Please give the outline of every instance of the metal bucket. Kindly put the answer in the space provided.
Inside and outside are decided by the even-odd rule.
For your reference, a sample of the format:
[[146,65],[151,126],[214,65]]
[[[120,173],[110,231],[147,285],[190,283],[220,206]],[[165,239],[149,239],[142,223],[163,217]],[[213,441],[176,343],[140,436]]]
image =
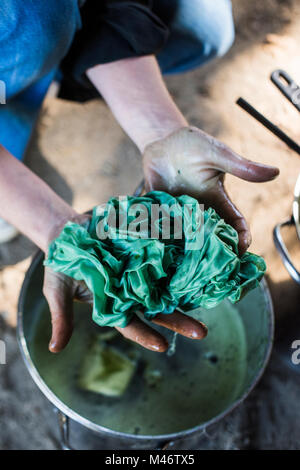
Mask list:
[[[84,439],[93,441],[93,448],[97,448],[126,449],[160,449],[175,441],[189,439],[216,423],[228,414],[245,399],[261,377],[269,358],[273,340],[274,317],[272,303],[266,282],[264,280],[257,289],[251,292],[237,304],[236,314],[243,329],[245,341],[245,371],[242,381],[238,384],[233,381],[220,386],[221,390],[215,390],[217,401],[225,394],[225,389],[231,398],[224,402],[216,403],[216,410],[195,422],[198,412],[206,398],[200,391],[205,380],[194,386],[197,398],[199,391],[199,404],[189,411],[189,397],[181,396],[178,403],[185,404],[180,415],[180,410],[176,409],[180,421],[191,411],[194,416],[193,426],[179,424],[163,433],[124,432],[120,426],[107,426],[106,410],[110,402],[101,397],[93,404],[94,399],[89,393],[80,395],[70,382],[68,369],[75,367],[72,362],[69,367],[60,369],[59,380],[59,387],[55,385],[46,377],[45,370],[51,370],[52,360],[55,368],[63,356],[51,355],[43,367],[39,363],[39,355],[45,355],[49,338],[39,339],[34,352],[33,347],[37,334],[37,322],[40,316],[50,329],[50,316],[39,306],[46,305],[42,292],[43,276],[43,255],[40,251],[34,259],[25,277],[19,301],[17,331],[20,349],[26,365],[33,379],[42,392],[55,407],[58,413],[62,448],[66,449],[75,448],[69,441],[69,417],[72,424],[94,436]],[[200,342],[180,338],[177,353],[170,359],[170,368],[173,379],[179,371],[178,359],[187,357],[191,365],[196,361],[196,350],[189,349],[201,343],[200,357],[211,361],[207,370],[212,371],[217,358],[205,352],[206,339]],[[226,360],[223,364],[223,356],[227,354],[226,348],[234,348],[236,339],[234,332],[229,331],[227,336],[222,335],[226,340],[222,351],[218,351],[218,328],[209,328],[210,339],[215,341],[215,353],[220,354],[219,369],[221,373],[226,366]],[[128,399],[132,408],[137,402],[140,389],[129,388]],[[145,417],[144,410],[136,411],[136,420],[143,424]],[[103,419],[94,417],[100,409],[104,410]],[[112,408],[111,414],[115,415],[115,423],[118,423],[118,413]],[[156,358],[160,356],[160,361],[166,361],[160,354],[149,352]],[[207,395],[213,394],[213,387],[207,387]],[[159,399],[164,400],[162,392]],[[169,389],[170,393],[172,386],[170,381]],[[199,375],[202,368],[199,364]],[[178,379],[181,384],[184,379]],[[234,394],[230,388],[235,388]],[[80,443],[76,447],[82,448]],[[211,314],[207,313],[208,320]]]

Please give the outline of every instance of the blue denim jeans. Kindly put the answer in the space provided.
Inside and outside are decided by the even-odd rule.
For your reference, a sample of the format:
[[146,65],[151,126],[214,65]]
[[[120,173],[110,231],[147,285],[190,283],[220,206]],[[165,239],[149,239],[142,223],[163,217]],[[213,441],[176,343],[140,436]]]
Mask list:
[[[45,95],[62,59],[66,54],[72,42],[76,31],[80,26],[80,12],[77,0],[0,0],[0,80],[5,83],[7,104],[0,104],[0,141],[17,159],[22,159],[24,154]],[[159,5],[167,11],[172,11],[172,17],[169,24],[170,36],[166,46],[157,56],[162,72],[166,74],[180,73],[198,67],[215,57],[223,55],[230,47],[234,38],[234,28],[230,0],[159,0]]]

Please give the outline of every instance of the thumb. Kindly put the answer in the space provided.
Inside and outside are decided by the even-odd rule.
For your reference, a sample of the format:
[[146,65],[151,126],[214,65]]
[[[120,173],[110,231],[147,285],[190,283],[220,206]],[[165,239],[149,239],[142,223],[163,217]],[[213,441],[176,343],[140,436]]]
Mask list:
[[250,182],[265,182],[270,181],[276,178],[279,174],[279,169],[276,167],[263,164],[246,159],[237,154],[230,149],[226,147],[222,149],[222,170],[235,176]]

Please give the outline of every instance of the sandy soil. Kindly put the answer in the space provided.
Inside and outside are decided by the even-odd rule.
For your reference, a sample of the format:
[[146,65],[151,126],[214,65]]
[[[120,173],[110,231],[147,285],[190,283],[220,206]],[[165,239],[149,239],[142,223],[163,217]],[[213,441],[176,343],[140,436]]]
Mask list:
[[[275,305],[278,343],[287,318],[299,311],[300,289],[288,276],[273,245],[272,232],[274,225],[290,216],[293,190],[300,168],[300,158],[234,104],[240,95],[249,101],[296,140],[300,140],[299,122],[300,117],[296,109],[289,104],[269,80],[270,73],[275,69],[283,68],[300,84],[299,52],[300,30],[300,3],[296,0],[269,0],[261,1],[233,0],[236,23],[236,43],[224,58],[186,75],[168,78],[167,83],[174,98],[191,123],[218,137],[244,156],[276,165],[281,169],[280,178],[265,185],[247,183],[232,177],[227,177],[227,187],[234,200],[244,213],[252,229],[253,243],[251,249],[265,257],[268,265],[268,277]],[[124,134],[103,102],[96,100],[83,105],[48,97],[45,103],[37,131],[27,156],[27,164],[78,210],[86,210],[116,194],[127,194],[132,192],[142,176],[139,153]],[[56,448],[57,444],[51,408],[32,383],[23,365],[14,339],[18,296],[24,273],[29,265],[31,256],[35,249],[23,236],[15,241],[0,247],[0,309],[3,320],[0,324],[0,338],[8,342],[8,364],[0,367],[0,448]],[[263,380],[250,397],[232,416],[220,424],[212,436],[204,435],[196,442],[189,444],[194,448],[299,448],[300,413],[297,409],[297,394],[300,378],[285,368],[275,352],[270,366]],[[296,257],[298,246],[294,234],[287,233],[288,244]],[[300,329],[294,328],[295,339],[300,338]]]

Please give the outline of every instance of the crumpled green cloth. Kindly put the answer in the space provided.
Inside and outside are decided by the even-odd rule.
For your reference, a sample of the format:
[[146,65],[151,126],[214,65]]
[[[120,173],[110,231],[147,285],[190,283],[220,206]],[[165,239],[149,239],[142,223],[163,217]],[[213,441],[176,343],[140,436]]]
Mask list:
[[[69,222],[50,246],[46,265],[75,279],[84,281],[94,295],[93,312],[93,320],[101,326],[112,326],[125,327],[137,310],[143,311],[146,319],[152,319],[159,313],[171,314],[176,309],[186,312],[199,307],[210,308],[214,307],[227,297],[234,304],[246,293],[257,286],[264,274],[266,267],[264,260],[256,255],[248,252],[239,257],[238,252],[238,234],[232,227],[224,222],[213,209],[197,212],[198,202],[187,195],[175,197],[157,190],[140,197],[111,198],[103,209],[100,205],[94,209],[92,219],[88,227]],[[154,225],[156,229],[155,237],[151,238],[153,226],[149,222],[152,206],[156,204],[164,205],[165,210],[156,214]],[[171,216],[170,236],[166,237],[162,225]],[[136,204],[145,209],[135,213]],[[177,223],[180,217],[183,219],[182,227]],[[182,212],[184,207],[191,208],[186,212]],[[118,224],[112,223],[117,215]]]

